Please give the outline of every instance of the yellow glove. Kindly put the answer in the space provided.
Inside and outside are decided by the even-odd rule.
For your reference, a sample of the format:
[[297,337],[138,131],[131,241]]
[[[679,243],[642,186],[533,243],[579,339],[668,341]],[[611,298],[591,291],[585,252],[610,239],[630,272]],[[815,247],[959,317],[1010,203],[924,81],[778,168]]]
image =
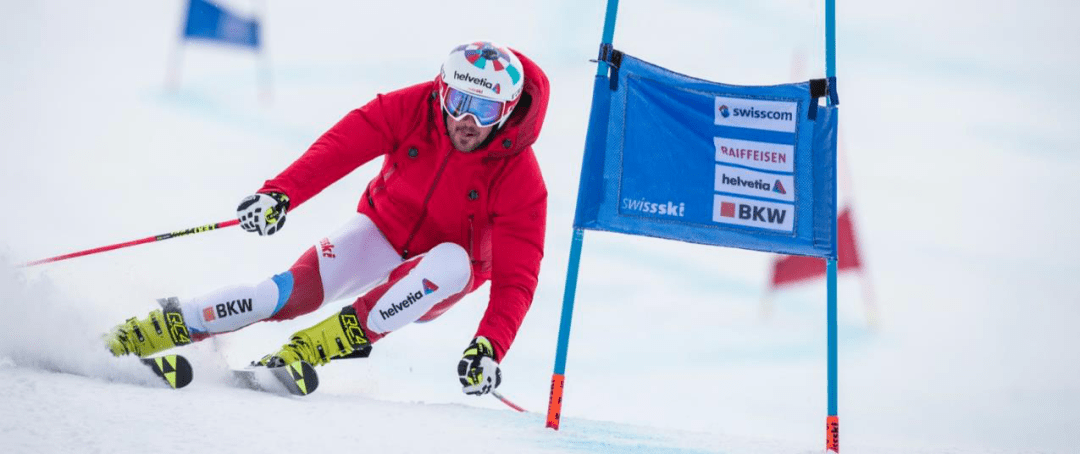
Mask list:
[[458,366],[459,379],[466,394],[481,396],[490,392],[501,384],[501,373],[499,366],[494,357],[494,350],[489,340],[481,336],[473,340],[463,354]]
[[275,192],[258,193],[243,199],[237,209],[237,217],[243,229],[250,232],[256,232],[260,235],[272,235],[281,229],[284,225],[286,213],[290,205],[289,199],[287,195]]

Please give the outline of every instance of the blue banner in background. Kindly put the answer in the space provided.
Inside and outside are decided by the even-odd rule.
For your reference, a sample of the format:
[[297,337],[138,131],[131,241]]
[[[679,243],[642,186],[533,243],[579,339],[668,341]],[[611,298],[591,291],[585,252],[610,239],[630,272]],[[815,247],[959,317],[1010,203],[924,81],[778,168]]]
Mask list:
[[[762,87],[732,86],[691,78],[622,54],[610,76],[596,76],[592,115],[606,116],[607,121],[593,122],[605,126],[588,132],[574,227],[664,238],[689,242],[789,254],[835,258],[836,182],[835,175],[837,112],[835,106],[821,106],[811,92],[811,82]],[[835,84],[829,84],[827,94],[835,99]]]
[[190,0],[185,28],[183,34],[184,39],[201,39],[226,44],[234,45],[256,49],[260,48],[260,25],[257,18],[244,18],[208,0]]

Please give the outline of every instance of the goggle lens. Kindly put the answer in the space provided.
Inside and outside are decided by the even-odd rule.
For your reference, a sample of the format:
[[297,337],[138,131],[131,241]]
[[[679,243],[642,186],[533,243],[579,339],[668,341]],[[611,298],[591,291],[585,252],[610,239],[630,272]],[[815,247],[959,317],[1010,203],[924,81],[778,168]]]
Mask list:
[[470,114],[474,116],[477,121],[479,126],[484,127],[496,124],[501,116],[503,106],[502,102],[486,99],[460,91],[450,86],[446,95],[444,98],[443,109],[452,117],[456,120],[462,120],[465,116]]

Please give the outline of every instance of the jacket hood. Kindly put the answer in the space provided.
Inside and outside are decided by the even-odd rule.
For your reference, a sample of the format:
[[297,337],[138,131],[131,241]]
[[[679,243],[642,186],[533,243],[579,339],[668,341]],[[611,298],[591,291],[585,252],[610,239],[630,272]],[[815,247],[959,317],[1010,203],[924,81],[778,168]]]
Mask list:
[[[518,57],[523,66],[525,82],[521,99],[511,115],[502,128],[498,129],[483,148],[475,151],[486,153],[488,157],[495,158],[516,154],[531,146],[538,139],[544,120],[548,104],[550,83],[546,75],[538,65],[519,51],[510,49]],[[442,117],[441,108],[436,101],[434,106],[438,113],[438,118]],[[438,121],[438,126],[442,133],[446,133],[443,121]],[[437,100],[437,96],[432,97]]]

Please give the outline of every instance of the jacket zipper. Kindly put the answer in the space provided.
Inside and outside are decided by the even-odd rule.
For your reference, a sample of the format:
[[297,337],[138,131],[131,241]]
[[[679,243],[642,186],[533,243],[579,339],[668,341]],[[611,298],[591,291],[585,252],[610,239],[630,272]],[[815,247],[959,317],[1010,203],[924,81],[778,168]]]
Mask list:
[[468,251],[472,264],[478,261],[475,251],[474,240],[475,233],[474,228],[474,215],[470,214],[468,217]]
[[409,251],[408,248],[427,215],[427,206],[429,201],[432,196],[437,185],[453,153],[452,150],[446,157],[441,165],[425,198],[422,204],[422,210],[417,222],[411,231],[403,247],[402,254],[402,259],[408,259],[409,255]]

